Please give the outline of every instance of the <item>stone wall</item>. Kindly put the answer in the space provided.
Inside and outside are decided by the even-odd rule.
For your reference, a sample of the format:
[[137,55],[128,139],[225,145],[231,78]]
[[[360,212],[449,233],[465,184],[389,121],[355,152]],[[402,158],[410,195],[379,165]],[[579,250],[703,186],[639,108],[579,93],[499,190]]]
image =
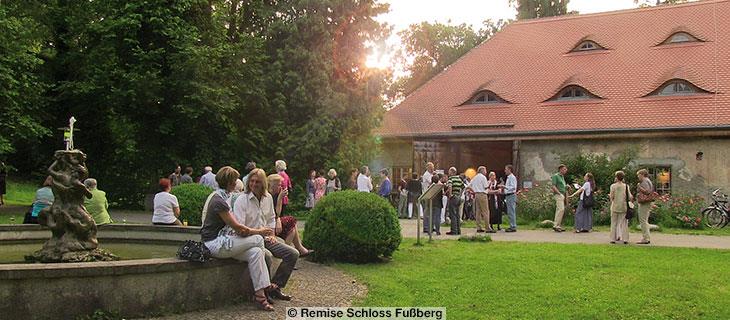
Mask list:
[[[0,264],[0,319],[72,319],[93,314],[97,310],[114,313],[124,318],[176,313],[213,308],[250,300],[253,290],[250,276],[246,263],[230,259],[216,260],[204,263],[187,262],[174,258],[108,261],[104,262],[37,264]],[[186,239],[199,240],[199,227],[127,225],[105,225],[99,227],[98,236],[103,248],[104,241],[161,244],[179,244]],[[38,242],[50,238],[50,232],[38,225],[0,225],[0,245],[29,242]],[[279,259],[274,259],[270,268],[275,269],[279,264]]]
[[[636,161],[639,166],[667,166],[672,168],[672,192],[687,193],[694,193],[706,196],[715,188],[722,187],[726,192],[730,192],[730,138],[646,138],[644,139],[618,139],[522,141],[520,150],[521,168],[521,174],[520,181],[533,181],[540,182],[549,180],[551,174],[555,172],[560,162],[560,155],[566,154],[585,153],[601,153],[609,156],[616,155],[630,148],[636,148],[638,155]],[[696,160],[697,152],[703,152],[703,160]]]

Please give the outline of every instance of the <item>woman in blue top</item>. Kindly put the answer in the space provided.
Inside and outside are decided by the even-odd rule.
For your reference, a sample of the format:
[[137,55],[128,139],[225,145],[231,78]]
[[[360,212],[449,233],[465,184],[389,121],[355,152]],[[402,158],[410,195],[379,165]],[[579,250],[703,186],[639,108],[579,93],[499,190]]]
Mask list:
[[32,206],[31,211],[27,213],[24,219],[23,224],[38,224],[38,213],[45,208],[50,206],[54,201],[54,196],[51,188],[52,182],[52,177],[48,176],[45,180],[42,187],[36,191],[36,194]]

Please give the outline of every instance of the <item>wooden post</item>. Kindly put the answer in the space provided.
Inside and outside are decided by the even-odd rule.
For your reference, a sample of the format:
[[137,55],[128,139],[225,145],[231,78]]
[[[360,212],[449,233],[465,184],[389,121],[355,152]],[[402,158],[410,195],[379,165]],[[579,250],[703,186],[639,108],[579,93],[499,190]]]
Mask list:
[[520,177],[520,171],[521,166],[520,159],[520,155],[519,148],[520,150],[521,141],[519,140],[515,140],[513,141],[512,152],[512,163],[514,171],[513,173],[516,177]]

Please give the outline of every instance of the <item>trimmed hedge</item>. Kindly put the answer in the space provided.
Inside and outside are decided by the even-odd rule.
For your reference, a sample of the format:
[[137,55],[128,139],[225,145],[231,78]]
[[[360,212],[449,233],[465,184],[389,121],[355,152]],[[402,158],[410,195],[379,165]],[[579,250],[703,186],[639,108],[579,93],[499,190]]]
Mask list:
[[201,219],[203,206],[207,198],[213,190],[206,186],[195,183],[190,183],[188,184],[183,184],[172,188],[171,193],[177,197],[180,207],[181,212],[180,217],[180,221],[187,219],[190,226],[198,226],[202,225]]
[[382,257],[390,257],[400,244],[402,239],[400,226],[396,212],[392,205],[385,199],[375,194],[352,191],[343,191],[330,194],[321,199],[312,210],[307,220],[306,229],[304,233],[304,244],[315,251],[312,258],[317,261],[333,261],[362,263],[378,261]]

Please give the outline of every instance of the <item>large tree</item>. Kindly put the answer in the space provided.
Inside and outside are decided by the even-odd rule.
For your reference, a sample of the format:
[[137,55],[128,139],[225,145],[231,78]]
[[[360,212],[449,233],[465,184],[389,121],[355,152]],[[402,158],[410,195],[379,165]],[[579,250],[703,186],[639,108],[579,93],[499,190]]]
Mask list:
[[44,109],[47,103],[44,93],[48,86],[48,82],[43,71],[44,61],[43,57],[49,53],[45,51],[44,42],[47,36],[47,29],[33,17],[44,9],[36,3],[31,1],[26,2],[13,1],[0,4],[0,51],[0,157],[13,153],[20,149],[27,149],[26,145],[37,144],[40,139],[48,135],[50,131],[41,124],[46,116]]
[[457,25],[423,22],[409,26],[409,28],[399,32],[404,48],[396,54],[394,60],[394,65],[401,65],[407,74],[394,80],[389,87],[387,93],[391,101],[397,101],[411,93],[483,41],[491,37],[509,22],[502,19],[496,22],[487,19],[479,30],[475,30],[471,25],[463,24]]
[[638,7],[649,7],[653,5],[657,5],[673,4],[684,3],[688,1],[689,0],[634,0],[635,5],[636,4],[640,6]]
[[517,10],[517,20],[539,18],[563,15],[573,13],[568,11],[568,6],[569,0],[509,0],[510,5],[515,7]]
[[[31,30],[34,24],[49,32],[39,35],[40,40],[24,34],[21,40],[2,32],[18,58],[7,62],[10,79],[28,83],[6,92],[26,90],[26,95],[47,99],[47,119],[36,120],[42,106],[8,95],[19,106],[17,114],[26,114],[43,127],[24,125],[20,130],[32,136],[41,136],[64,124],[72,114],[79,120],[76,146],[88,153],[90,172],[108,192],[113,201],[123,205],[138,205],[159,177],[166,176],[176,163],[186,164],[241,167],[247,160],[255,160],[268,170],[276,159],[288,160],[294,179],[303,178],[307,169],[330,167],[348,169],[366,162],[376,149],[370,131],[376,127],[382,111],[382,74],[365,68],[366,43],[379,41],[388,35],[388,29],[372,18],[388,9],[372,0],[268,0],[66,1],[29,1],[21,3],[48,5],[47,15],[33,15],[33,6],[25,5],[10,16],[16,20],[28,15],[28,21],[13,25],[13,30]],[[16,150],[11,163],[24,163],[26,171],[41,171],[55,148],[61,147],[61,136],[53,135],[44,140],[41,151]],[[52,53],[45,62],[41,58],[36,43]],[[45,77],[49,78],[48,85],[30,86]]]

